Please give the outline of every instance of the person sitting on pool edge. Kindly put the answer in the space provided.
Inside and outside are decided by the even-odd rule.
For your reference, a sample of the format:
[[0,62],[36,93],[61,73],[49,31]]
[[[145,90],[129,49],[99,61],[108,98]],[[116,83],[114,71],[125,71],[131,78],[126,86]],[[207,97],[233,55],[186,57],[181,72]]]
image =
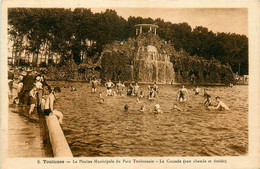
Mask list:
[[221,101],[219,95],[218,97],[217,95],[216,100],[218,103],[219,104],[215,107],[216,106],[208,106],[209,109],[213,109],[220,110],[220,111],[223,110],[230,110],[228,106],[223,102]]
[[62,124],[63,116],[63,114],[59,111],[54,109],[54,102],[57,96],[57,94],[61,92],[61,91],[60,87],[55,87],[50,93],[47,97],[45,102],[44,109],[44,114],[47,116],[52,115],[52,114],[56,116],[58,119],[60,124]]

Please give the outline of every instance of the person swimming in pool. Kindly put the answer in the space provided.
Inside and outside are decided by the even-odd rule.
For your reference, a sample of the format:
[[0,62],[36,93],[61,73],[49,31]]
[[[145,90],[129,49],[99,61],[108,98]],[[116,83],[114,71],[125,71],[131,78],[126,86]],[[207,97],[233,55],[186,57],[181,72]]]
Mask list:
[[181,111],[183,110],[176,105],[178,104],[174,104],[172,110],[176,110]]
[[198,86],[194,89],[195,95],[198,95],[200,91],[199,87]]
[[139,110],[140,112],[144,112],[145,110],[145,105],[142,105]]
[[156,104],[154,107],[153,113],[154,112],[156,114],[163,113],[161,109],[160,108],[160,104]]
[[221,101],[219,95],[218,97],[217,95],[216,100],[218,104],[215,108],[215,106],[208,106],[209,110],[210,109],[221,110],[219,111],[224,110],[230,110],[228,106],[223,102]]
[[177,101],[184,102],[182,101],[187,101],[189,98],[188,92],[184,85],[183,84],[181,89],[179,89],[177,97]]
[[206,97],[207,97],[207,98],[205,102],[204,101],[204,106],[208,107],[211,106],[212,106],[211,97],[208,93]]

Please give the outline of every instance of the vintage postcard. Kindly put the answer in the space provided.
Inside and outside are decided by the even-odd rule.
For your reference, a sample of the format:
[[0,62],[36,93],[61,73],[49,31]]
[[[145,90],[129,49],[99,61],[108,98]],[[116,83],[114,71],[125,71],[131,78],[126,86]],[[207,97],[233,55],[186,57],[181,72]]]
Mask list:
[[168,168],[251,168],[260,168],[260,68],[260,12],[260,1],[172,1],[168,0],[158,1],[118,1],[114,0],[102,1],[73,1],[3,0],[1,10],[1,129],[1,169],[54,168]]

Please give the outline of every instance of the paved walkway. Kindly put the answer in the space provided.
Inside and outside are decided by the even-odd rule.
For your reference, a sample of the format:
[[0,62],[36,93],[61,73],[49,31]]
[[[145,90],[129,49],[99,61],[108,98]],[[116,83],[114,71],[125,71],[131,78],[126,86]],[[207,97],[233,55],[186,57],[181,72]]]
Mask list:
[[32,122],[30,121],[24,116],[19,115],[17,107],[9,107],[8,118],[8,156],[11,157],[50,157],[51,155],[50,151],[47,145],[43,143],[42,129],[40,127],[40,123],[38,122]]

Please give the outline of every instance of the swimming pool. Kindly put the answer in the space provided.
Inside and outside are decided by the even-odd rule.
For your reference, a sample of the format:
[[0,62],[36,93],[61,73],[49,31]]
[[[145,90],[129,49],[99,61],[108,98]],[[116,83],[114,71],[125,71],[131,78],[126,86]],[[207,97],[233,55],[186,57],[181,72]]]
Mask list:
[[[153,100],[141,99],[141,103],[136,103],[136,97],[123,96],[104,96],[105,101],[102,105],[99,102],[98,92],[101,91],[105,95],[106,87],[99,87],[97,93],[91,93],[91,84],[80,82],[67,82],[60,81],[48,83],[54,86],[68,86],[72,85],[78,90],[71,93],[70,88],[63,88],[56,103],[55,108],[64,113],[64,119],[63,130],[74,156],[145,156],[230,156],[245,155],[248,151],[248,86],[234,86],[233,88],[221,86],[214,86],[200,87],[202,92],[198,95],[194,95],[194,86],[187,86],[190,96],[189,102],[184,103],[177,103],[176,98],[179,86],[163,85],[159,85],[159,98]],[[208,110],[203,107],[204,100],[203,91],[204,87],[212,97],[213,104],[216,104],[215,100],[215,96],[220,96],[222,101],[230,107],[230,112],[224,111]],[[154,114],[151,110],[157,102],[161,105],[162,114]],[[176,104],[185,111],[170,110],[175,102]],[[143,103],[146,107],[146,111],[142,112],[138,111]],[[125,104],[129,104],[129,109],[126,113],[123,109]],[[141,85],[147,95],[147,85]]]

